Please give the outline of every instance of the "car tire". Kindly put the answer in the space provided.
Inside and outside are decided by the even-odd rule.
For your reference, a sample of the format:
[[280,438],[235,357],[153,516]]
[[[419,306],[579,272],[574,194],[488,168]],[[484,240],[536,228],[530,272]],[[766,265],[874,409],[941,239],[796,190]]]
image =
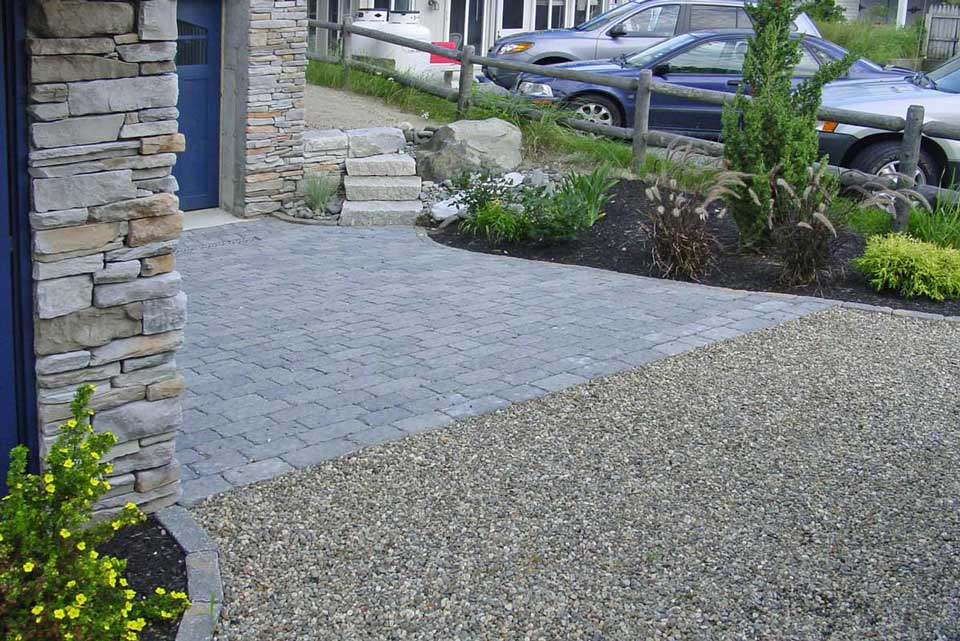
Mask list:
[[[871,144],[859,151],[850,164],[851,168],[856,169],[868,174],[882,175],[886,173],[893,173],[898,169],[901,146],[899,141],[890,140]],[[938,185],[943,171],[939,163],[927,150],[921,149],[918,161],[918,170],[917,181],[921,184]]]
[[620,105],[614,99],[598,94],[587,94],[571,98],[570,107],[578,116],[588,121],[615,127],[623,127],[623,118]]

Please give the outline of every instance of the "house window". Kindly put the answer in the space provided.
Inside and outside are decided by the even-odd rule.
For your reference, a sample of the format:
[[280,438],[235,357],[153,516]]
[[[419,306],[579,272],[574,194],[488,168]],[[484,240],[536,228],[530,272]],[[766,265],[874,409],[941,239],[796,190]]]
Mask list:
[[564,25],[565,13],[565,0],[537,0],[535,18],[535,29],[540,30],[562,28]]
[[524,29],[524,0],[503,0],[503,6],[502,29]]

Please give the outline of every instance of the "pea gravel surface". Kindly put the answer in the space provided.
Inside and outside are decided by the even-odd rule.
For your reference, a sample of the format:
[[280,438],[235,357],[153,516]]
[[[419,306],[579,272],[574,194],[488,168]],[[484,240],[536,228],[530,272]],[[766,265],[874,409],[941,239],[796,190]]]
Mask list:
[[209,499],[194,509],[202,523],[220,542],[227,604],[217,637],[222,640],[434,640],[859,639],[960,639],[960,325],[839,309],[801,319],[426,433]]

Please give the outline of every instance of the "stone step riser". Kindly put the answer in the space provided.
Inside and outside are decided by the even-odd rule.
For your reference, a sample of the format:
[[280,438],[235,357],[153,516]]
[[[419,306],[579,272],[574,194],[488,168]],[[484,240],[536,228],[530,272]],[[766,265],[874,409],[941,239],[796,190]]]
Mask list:
[[405,154],[386,154],[361,158],[347,158],[346,163],[347,175],[370,177],[375,176],[388,177],[411,176],[416,175],[416,162],[412,156]]
[[344,187],[347,201],[411,201],[418,200],[422,185],[421,177],[415,176],[349,176],[344,177]]
[[339,224],[343,226],[375,226],[398,225],[413,225],[418,217],[422,214],[423,208],[422,202],[418,200],[400,201],[348,201],[344,202],[340,217]]

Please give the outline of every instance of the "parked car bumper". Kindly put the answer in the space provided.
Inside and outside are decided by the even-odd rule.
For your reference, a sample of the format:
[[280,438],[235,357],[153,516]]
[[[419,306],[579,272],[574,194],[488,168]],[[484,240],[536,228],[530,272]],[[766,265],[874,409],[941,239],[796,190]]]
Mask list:
[[819,132],[819,156],[825,154],[829,157],[829,161],[831,165],[839,166],[850,148],[856,143],[857,138],[851,135],[825,132]]
[[[520,72],[484,66],[482,70],[485,77],[486,77],[496,84],[509,90],[513,90]],[[520,62],[528,62],[524,60],[517,60]]]

